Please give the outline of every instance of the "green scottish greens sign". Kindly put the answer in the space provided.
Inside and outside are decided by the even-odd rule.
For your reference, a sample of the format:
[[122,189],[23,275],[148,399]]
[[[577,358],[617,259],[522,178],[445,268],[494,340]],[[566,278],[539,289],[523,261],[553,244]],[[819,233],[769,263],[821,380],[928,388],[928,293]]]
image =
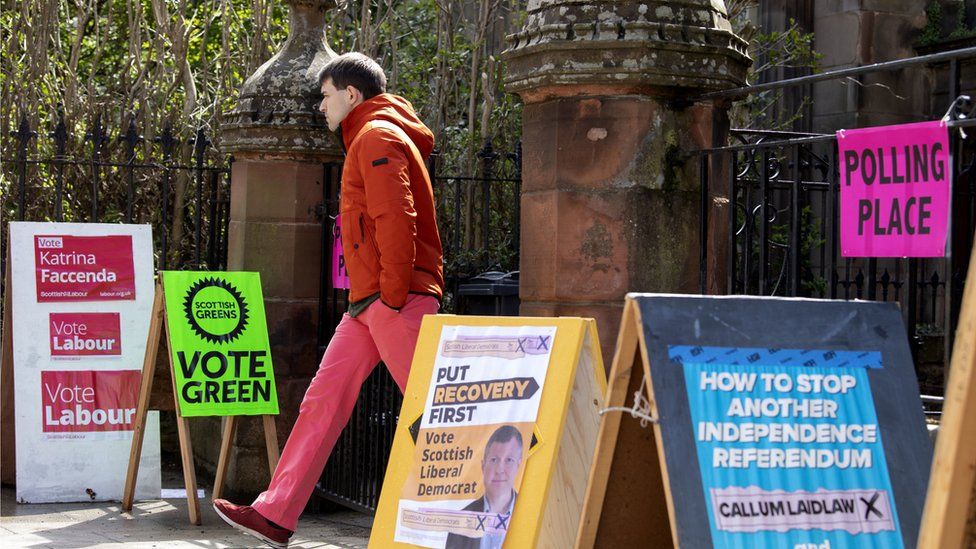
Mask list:
[[243,272],[208,272],[164,271],[162,277],[169,334],[169,341],[181,415],[186,417],[278,414],[278,405],[259,273]]

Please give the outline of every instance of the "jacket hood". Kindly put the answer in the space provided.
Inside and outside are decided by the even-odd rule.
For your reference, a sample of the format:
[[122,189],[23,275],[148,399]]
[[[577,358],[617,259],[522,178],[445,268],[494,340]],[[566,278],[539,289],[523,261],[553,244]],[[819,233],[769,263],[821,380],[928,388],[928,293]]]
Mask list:
[[378,120],[388,121],[400,127],[414,143],[425,160],[434,149],[434,135],[419,118],[409,101],[397,95],[384,93],[371,98],[352,109],[341,123],[342,138],[347,149],[362,127],[368,122]]

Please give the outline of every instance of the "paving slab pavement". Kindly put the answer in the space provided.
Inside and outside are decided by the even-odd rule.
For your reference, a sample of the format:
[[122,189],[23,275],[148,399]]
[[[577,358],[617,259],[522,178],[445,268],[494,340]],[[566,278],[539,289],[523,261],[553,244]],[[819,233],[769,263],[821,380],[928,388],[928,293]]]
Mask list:
[[[186,498],[176,498],[139,502],[135,503],[131,514],[121,512],[121,503],[103,502],[60,504],[17,504],[14,488],[3,486],[0,495],[0,549],[37,549],[116,548],[121,547],[137,549],[162,548],[226,548],[267,547],[254,538],[240,533],[224,523],[212,509],[209,498],[210,490],[206,489],[206,499],[201,500],[202,526],[189,525]],[[326,514],[304,514],[289,547],[297,548],[350,549],[366,548],[373,518],[350,510]],[[167,479],[164,471],[163,487],[175,487],[182,485],[182,478]]]

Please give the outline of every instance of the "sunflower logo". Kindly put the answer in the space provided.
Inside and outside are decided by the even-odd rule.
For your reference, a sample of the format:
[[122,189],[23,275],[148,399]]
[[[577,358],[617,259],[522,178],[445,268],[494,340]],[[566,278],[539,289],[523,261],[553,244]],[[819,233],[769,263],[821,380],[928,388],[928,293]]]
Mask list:
[[210,342],[219,344],[231,342],[239,338],[249,322],[249,311],[247,303],[239,290],[226,280],[215,277],[206,277],[197,281],[188,289],[183,302],[184,314],[191,328],[200,338]]

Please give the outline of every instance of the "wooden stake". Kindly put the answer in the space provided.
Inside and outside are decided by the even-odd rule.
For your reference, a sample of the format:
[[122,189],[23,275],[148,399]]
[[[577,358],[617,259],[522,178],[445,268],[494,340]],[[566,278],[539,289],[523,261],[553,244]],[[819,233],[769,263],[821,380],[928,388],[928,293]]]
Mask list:
[[[195,470],[195,465],[189,428],[188,419],[182,416],[179,400],[176,373],[176,366],[173,362],[172,351],[168,357],[170,365],[172,387],[174,402],[176,410],[178,434],[180,442],[182,462],[190,523],[198,526],[201,522]],[[163,323],[167,341],[172,342],[167,318],[164,312]],[[165,291],[160,278],[160,287]]]
[[270,415],[264,415],[263,418],[266,446],[268,458],[270,474],[273,476],[278,463],[280,453],[274,416]]
[[973,515],[972,500],[976,478],[976,379],[976,249],[974,249],[969,265],[954,347],[952,354],[942,418],[938,435],[919,537],[918,547],[925,549],[951,549],[976,546],[967,523]]
[[122,506],[123,511],[131,511],[133,503],[135,490],[145,433],[145,427],[149,403],[156,366],[156,361],[162,330],[162,324],[165,311],[161,286],[157,283],[155,287],[155,292],[144,360],[141,377],[141,384],[139,398],[137,407],[128,467],[124,486]]
[[236,416],[225,416],[222,422],[222,439],[214,485],[212,495],[212,499],[216,500],[220,498],[222,494],[227,472],[230,453],[236,433],[238,424]]
[[[622,413],[618,412],[608,412],[601,421],[597,441],[595,457],[591,465],[579,530],[576,542],[576,548],[593,547],[603,508],[607,485],[613,458],[613,450],[616,445]],[[605,408],[626,406],[627,390],[631,383],[632,372],[637,348],[637,330],[634,314],[634,303],[627,301],[625,306],[618,336],[616,350],[609,375],[607,397],[604,403]]]

